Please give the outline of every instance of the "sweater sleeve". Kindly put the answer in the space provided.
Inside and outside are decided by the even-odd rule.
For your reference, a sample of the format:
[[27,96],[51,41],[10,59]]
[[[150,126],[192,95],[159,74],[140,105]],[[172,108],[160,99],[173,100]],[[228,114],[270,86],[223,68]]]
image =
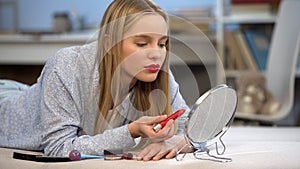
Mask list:
[[[44,127],[42,142],[45,155],[54,156],[67,156],[69,152],[75,149],[85,154],[102,155],[104,149],[123,149],[125,150],[135,145],[134,139],[131,136],[127,125],[121,126],[120,127],[108,130],[100,134],[94,135],[85,135],[79,136],[78,133],[80,131],[82,118],[84,118],[84,114],[83,103],[80,97],[79,91],[82,90],[78,81],[78,74],[76,74],[76,63],[76,58],[74,61],[74,57],[67,57],[70,55],[76,55],[76,52],[62,51],[45,66],[42,77],[40,80],[41,86],[41,116]],[[64,56],[64,59],[59,58]]]

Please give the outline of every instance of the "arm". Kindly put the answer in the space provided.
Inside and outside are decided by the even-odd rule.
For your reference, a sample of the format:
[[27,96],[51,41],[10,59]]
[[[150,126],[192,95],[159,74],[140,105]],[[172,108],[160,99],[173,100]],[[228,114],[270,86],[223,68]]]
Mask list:
[[[78,135],[79,129],[88,125],[92,128],[95,120],[93,116],[98,111],[97,98],[90,99],[89,97],[95,97],[94,92],[91,88],[92,80],[97,84],[98,79],[89,79],[93,72],[87,71],[85,68],[87,64],[79,60],[79,52],[74,49],[65,49],[58,52],[57,55],[50,59],[45,66],[44,70],[40,79],[39,80],[39,84],[41,87],[41,101],[40,105],[41,114],[41,118],[44,128],[42,138],[42,145],[44,148],[45,155],[58,156],[66,156],[71,150],[75,149],[86,154],[102,154],[104,149],[127,149],[135,145],[133,138],[132,138],[127,125],[122,126],[114,129],[108,130],[100,134],[94,135]],[[92,100],[97,104],[86,103],[88,98],[88,103]],[[93,111],[87,110],[92,106],[94,106]],[[91,134],[93,132],[87,132]]]
[[41,108],[43,121],[45,124],[45,131],[42,144],[43,144],[45,148],[44,150],[46,155],[63,156],[67,155],[71,150],[75,149],[83,153],[90,154],[102,154],[104,149],[126,149],[133,146],[134,142],[126,125],[118,128],[105,131],[104,133],[93,136],[85,135],[79,137],[78,132],[81,126],[80,122],[85,115],[80,103],[76,98],[77,97],[70,88],[71,84],[67,86],[64,82],[65,79],[61,79],[59,73],[54,71],[47,76],[44,80],[43,88],[42,92],[43,98],[41,102]]

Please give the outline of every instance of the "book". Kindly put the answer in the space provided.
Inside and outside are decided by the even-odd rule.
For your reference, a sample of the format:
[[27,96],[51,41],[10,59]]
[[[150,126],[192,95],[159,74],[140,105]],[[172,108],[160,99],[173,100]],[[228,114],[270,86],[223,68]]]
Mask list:
[[231,31],[229,32],[224,32],[224,41],[227,48],[228,54],[226,55],[225,62],[228,70],[229,69],[233,69],[242,70],[246,69],[246,67],[242,59],[242,57],[237,43],[234,36],[235,32],[231,32]]
[[255,60],[260,71],[262,71],[266,70],[266,66],[268,57],[269,50],[271,37],[265,32],[260,30],[253,30],[247,29],[243,31],[244,33],[245,38],[252,54]]
[[247,67],[248,70],[252,70],[256,71],[258,70],[258,66],[257,63],[254,58],[253,55],[250,50],[248,43],[247,43],[245,38],[242,32],[241,31],[237,31],[235,34],[235,38],[239,47],[241,55],[242,58],[244,62]]

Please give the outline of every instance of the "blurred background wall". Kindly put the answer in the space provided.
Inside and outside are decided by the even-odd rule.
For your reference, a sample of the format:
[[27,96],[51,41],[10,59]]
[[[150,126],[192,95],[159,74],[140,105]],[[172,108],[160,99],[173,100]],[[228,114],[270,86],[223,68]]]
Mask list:
[[[54,13],[59,12],[64,12],[69,11],[73,16],[76,15],[82,17],[84,20],[86,27],[92,27],[99,24],[103,14],[108,5],[113,1],[111,0],[90,0],[86,1],[80,0],[0,0],[0,29],[3,28],[7,29],[12,28],[13,20],[15,14],[17,19],[16,23],[19,30],[48,30],[52,28],[53,17]],[[202,6],[209,6],[213,5],[216,1],[206,0],[190,0],[186,1],[178,0],[153,0],[160,6],[165,10],[172,13],[177,10],[184,8],[190,8]]]

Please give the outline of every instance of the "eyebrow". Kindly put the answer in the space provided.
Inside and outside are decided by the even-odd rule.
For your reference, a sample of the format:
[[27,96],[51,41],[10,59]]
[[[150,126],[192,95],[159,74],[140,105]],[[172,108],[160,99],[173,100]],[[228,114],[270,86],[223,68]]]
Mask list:
[[[144,38],[148,40],[151,40],[153,38],[151,36],[145,35],[136,35],[133,37],[138,38]],[[166,39],[168,39],[168,36],[163,36],[158,40],[160,41]]]

